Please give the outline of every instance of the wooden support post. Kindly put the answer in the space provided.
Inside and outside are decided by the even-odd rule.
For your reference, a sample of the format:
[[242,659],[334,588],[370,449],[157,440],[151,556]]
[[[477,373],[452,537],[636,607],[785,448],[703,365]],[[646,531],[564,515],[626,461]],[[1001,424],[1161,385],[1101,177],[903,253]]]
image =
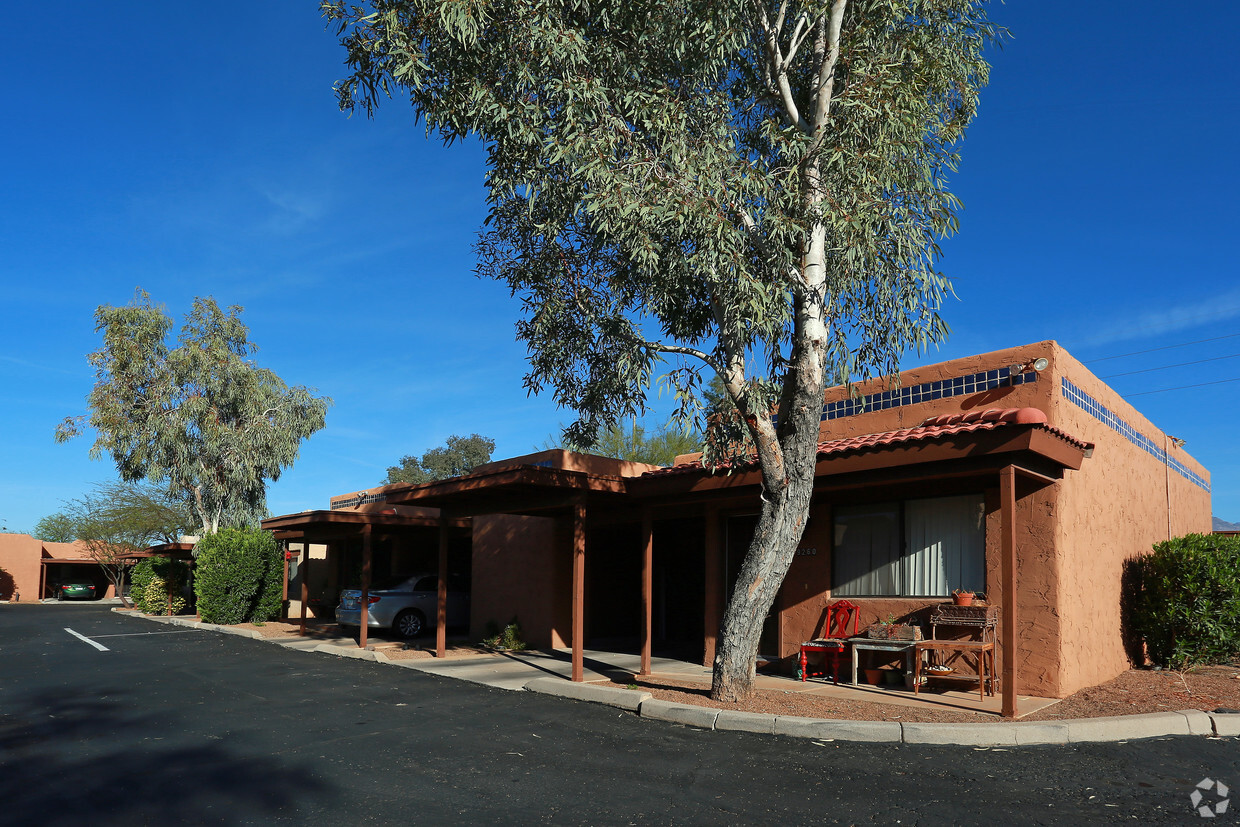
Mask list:
[[1017,714],[1017,633],[1016,520],[1016,472],[1014,466],[1009,465],[1000,470],[1001,528],[1001,547],[1000,574],[1002,593],[1002,716],[1013,719]]
[[643,551],[642,574],[642,644],[639,674],[645,676],[651,675],[652,625],[652,613],[653,591],[652,585],[653,541],[653,524],[650,506],[642,506],[642,537]]
[[713,508],[708,508],[705,513],[704,564],[704,643],[703,666],[712,667],[715,655],[718,635],[722,617],[722,607],[725,600],[723,566],[724,551],[721,544],[721,535],[718,510]]
[[[40,568],[40,580],[38,592],[35,597],[35,602],[39,602],[45,597],[46,581],[46,576],[47,568],[46,564],[41,561]],[[15,596],[14,602],[19,602]],[[15,586],[15,594],[18,592]]]
[[300,624],[299,635],[304,637],[306,633],[306,625],[309,595],[309,569],[310,559],[308,544],[303,544],[304,551],[299,566],[299,573],[301,581],[300,596]]
[[362,563],[360,609],[360,628],[359,647],[365,649],[367,645],[368,637],[369,595],[371,575],[372,551],[372,525],[368,523],[362,527]]
[[439,521],[438,554],[437,626],[436,631],[436,657],[441,658],[446,657],[447,594],[449,529],[448,516],[441,511]]
[[283,540],[281,544],[283,563],[282,596],[282,601],[280,619],[284,621],[288,620],[289,598],[288,592],[289,582],[289,563],[290,553],[288,540]]
[[584,678],[583,670],[584,627],[585,534],[585,523],[586,511],[584,502],[578,501],[572,507],[573,566],[572,571],[572,658],[571,679],[575,682],[582,682]]

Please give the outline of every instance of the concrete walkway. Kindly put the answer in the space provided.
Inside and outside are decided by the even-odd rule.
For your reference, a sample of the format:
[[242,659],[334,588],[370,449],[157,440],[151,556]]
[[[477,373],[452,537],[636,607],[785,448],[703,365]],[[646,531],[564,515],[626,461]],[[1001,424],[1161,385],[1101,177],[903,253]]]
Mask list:
[[[508,652],[435,658],[392,659],[381,650],[360,649],[351,637],[263,637],[259,632],[176,617],[161,617],[124,612],[147,620],[253,638],[297,650],[373,661],[503,689],[532,691],[571,699],[604,704],[632,711],[643,717],[706,729],[742,731],[824,740],[999,746],[1119,741],[1179,735],[1240,738],[1240,714],[1207,712],[1196,710],[1115,717],[1036,722],[993,719],[970,723],[904,723],[893,721],[828,720],[735,711],[661,701],[648,692],[613,686],[612,678],[628,679],[638,671],[640,660],[637,655],[598,651],[584,652],[584,683],[571,683],[571,653],[567,650]],[[958,691],[912,694],[900,689],[797,681],[787,677],[759,675],[757,688],[917,707],[934,707],[994,714],[1000,709],[997,696],[979,700],[977,693]],[[709,686],[710,670],[697,664],[656,657],[652,662],[652,675]],[[1056,700],[1021,696],[1019,708],[1024,716],[1052,704]]]

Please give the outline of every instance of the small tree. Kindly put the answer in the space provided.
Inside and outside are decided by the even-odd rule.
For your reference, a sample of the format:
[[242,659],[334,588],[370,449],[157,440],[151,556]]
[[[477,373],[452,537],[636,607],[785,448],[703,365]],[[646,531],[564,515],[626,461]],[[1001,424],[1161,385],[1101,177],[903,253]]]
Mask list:
[[418,458],[408,455],[402,457],[398,466],[389,467],[384,484],[403,483],[416,484],[463,475],[480,465],[489,462],[495,447],[495,440],[476,434],[466,437],[454,435],[448,438],[445,446],[431,449]]
[[198,612],[204,621],[222,624],[231,624],[269,620],[278,616],[282,607],[283,558],[278,545],[270,533],[257,529],[222,529],[216,533],[203,538],[195,547],[196,566],[194,584]]
[[56,430],[57,441],[67,441],[89,426],[97,433],[90,456],[111,455],[124,481],[150,480],[164,484],[193,504],[203,535],[213,533],[222,525],[251,525],[266,514],[266,480],[276,480],[298,457],[300,443],[322,427],[330,400],[313,396],[304,386],[289,387],[270,370],[259,368],[248,357],[258,348],[248,341],[248,328],[240,321],[241,307],[233,306],[224,312],[212,298],[196,298],[174,348],[166,342],[173,323],[139,288],[132,303],[123,307],[101,306],[95,311],[96,330],[103,334],[103,347],[88,357],[96,372],[96,382],[89,396],[90,417],[69,417]]
[[37,537],[52,542],[82,541],[88,556],[99,564],[112,583],[115,591],[125,605],[124,584],[132,553],[162,542],[174,542],[194,525],[193,515],[184,503],[158,487],[146,484],[115,481],[96,485],[93,491],[76,500],[66,501],[64,510],[42,518],[36,526]]

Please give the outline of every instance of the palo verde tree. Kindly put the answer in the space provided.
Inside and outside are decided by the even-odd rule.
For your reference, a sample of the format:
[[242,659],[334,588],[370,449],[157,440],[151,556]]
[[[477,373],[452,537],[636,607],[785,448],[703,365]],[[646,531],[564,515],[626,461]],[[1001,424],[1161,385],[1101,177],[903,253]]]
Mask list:
[[940,341],[947,331],[938,311],[951,286],[936,268],[937,240],[955,229],[957,204],[945,183],[989,72],[982,51],[997,35],[981,0],[679,0],[479,0],[369,0],[320,3],[347,52],[349,75],[336,86],[341,108],[371,110],[389,93],[405,94],[428,128],[449,142],[473,135],[487,147],[489,214],[479,245],[479,273],[505,281],[525,303],[517,334],[530,347],[529,389],[551,388],[557,401],[580,414],[565,434],[575,444],[593,444],[598,429],[644,412],[650,379],[660,371],[679,396],[681,421],[695,418],[706,379],[718,375],[748,432],[763,489],[759,523],[725,611],[714,668],[712,697],[732,701],[751,693],[761,625],[791,563],[809,511],[824,386],[897,371],[901,353]]
[[151,480],[191,502],[206,536],[224,525],[249,525],[266,514],[266,480],[275,480],[298,456],[301,441],[323,427],[330,400],[313,396],[304,386],[288,387],[277,375],[248,358],[257,348],[248,341],[248,329],[240,320],[241,307],[233,306],[224,312],[212,298],[196,298],[174,347],[167,342],[173,321],[139,288],[133,302],[123,307],[104,305],[95,310],[96,330],[103,334],[103,346],[88,357],[96,372],[96,382],[88,398],[90,416],[67,418],[56,430],[57,441],[69,440],[88,426],[97,434],[90,456],[111,455],[123,481]]

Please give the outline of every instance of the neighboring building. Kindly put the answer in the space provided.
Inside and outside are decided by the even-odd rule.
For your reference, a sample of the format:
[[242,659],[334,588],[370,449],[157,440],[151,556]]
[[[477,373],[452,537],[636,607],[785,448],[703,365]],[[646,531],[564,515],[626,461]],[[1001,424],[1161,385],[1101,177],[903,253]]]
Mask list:
[[[978,589],[1015,618],[1014,645],[1021,694],[1060,697],[1107,680],[1128,667],[1120,626],[1120,582],[1123,563],[1162,539],[1211,529],[1210,477],[1201,465],[1053,341],[907,370],[894,389],[881,380],[828,391],[824,400],[815,495],[806,532],[762,637],[761,655],[790,661],[801,642],[819,635],[828,602],[843,595],[863,608],[862,624],[887,616],[924,616],[956,588]],[[756,468],[712,475],[690,456],[666,470],[556,450],[490,463],[463,477],[417,485],[388,485],[333,500],[331,510],[266,520],[279,538],[326,543],[324,603],[361,568],[361,535],[384,536],[389,549],[374,556],[373,577],[436,569],[436,549],[443,544],[448,576],[467,577],[472,589],[471,638],[516,616],[534,646],[611,648],[642,644],[710,664],[725,599],[755,526],[761,486]],[[1004,576],[1014,576],[1014,594],[1003,594]]]
[[84,543],[77,541],[69,543],[56,543],[44,541],[25,534],[0,534],[0,598],[13,600],[15,592],[23,602],[54,596],[53,588],[60,583],[94,583],[99,596],[115,597],[113,586],[98,562],[90,557]]

